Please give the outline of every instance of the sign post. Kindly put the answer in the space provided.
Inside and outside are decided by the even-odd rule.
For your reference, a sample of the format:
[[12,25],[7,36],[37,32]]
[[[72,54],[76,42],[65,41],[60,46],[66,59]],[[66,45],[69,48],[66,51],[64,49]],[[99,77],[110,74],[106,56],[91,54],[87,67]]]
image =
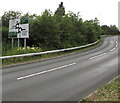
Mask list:
[[12,38],[12,50],[14,46],[14,38]]
[[24,38],[24,47],[26,51],[26,38]]
[[20,39],[18,37],[18,47],[20,47]]
[[13,41],[14,38],[18,38],[18,47],[20,47],[20,38],[24,38],[24,46],[26,50],[26,39],[29,38],[29,21],[28,17],[22,17],[19,19],[13,19],[9,20],[9,36],[8,37],[12,39],[12,48],[13,50],[13,45],[14,39]]

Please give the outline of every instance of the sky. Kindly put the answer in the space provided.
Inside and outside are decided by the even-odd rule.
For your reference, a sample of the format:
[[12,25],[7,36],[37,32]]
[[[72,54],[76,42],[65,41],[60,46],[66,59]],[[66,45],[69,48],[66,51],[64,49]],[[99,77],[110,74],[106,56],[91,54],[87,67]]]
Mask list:
[[116,25],[118,28],[118,3],[120,0],[1,0],[0,11],[0,16],[2,16],[3,15],[5,11],[13,10],[22,12],[24,14],[28,12],[32,14],[42,15],[40,14],[46,9],[50,9],[53,13],[57,9],[61,1],[63,3],[67,14],[69,10],[75,13],[80,12],[80,14],[83,19],[83,20],[87,20],[94,19],[96,16],[100,22],[100,25]]

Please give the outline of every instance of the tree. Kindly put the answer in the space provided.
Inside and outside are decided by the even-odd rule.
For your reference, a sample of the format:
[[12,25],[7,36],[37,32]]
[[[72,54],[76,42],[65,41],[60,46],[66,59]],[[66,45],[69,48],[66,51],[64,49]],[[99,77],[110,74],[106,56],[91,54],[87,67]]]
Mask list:
[[[65,14],[65,9],[63,5],[63,3],[62,1],[54,14],[49,10],[45,10],[42,14],[43,15],[38,15],[34,14],[32,15],[29,13],[24,14],[24,16],[29,16],[30,32],[29,31],[30,37],[27,42],[29,46],[36,46],[40,47],[44,50],[49,50],[56,49],[67,48],[75,46],[85,45],[85,44],[94,42],[99,39],[100,39],[100,35],[102,32],[100,31],[103,31],[103,33],[113,34],[117,34],[118,32],[118,30],[116,26],[110,26],[110,27],[106,25],[101,27],[99,24],[99,21],[96,17],[94,20],[90,20],[82,21],[84,20],[80,17],[79,12],[76,14],[72,12]],[[8,33],[9,27],[8,29],[9,23],[9,19],[12,17],[17,18],[22,15],[21,14],[20,12],[12,11],[8,11],[10,12],[5,12],[3,16],[2,15],[3,27],[2,25],[3,41],[4,39],[5,43],[8,43]]]
[[5,12],[3,16],[1,17],[2,21],[2,39],[3,43],[9,42],[7,41],[9,40],[8,37],[9,23],[9,20],[13,18],[19,18],[21,16],[21,12],[17,11],[7,11],[9,12]]
[[88,22],[88,20],[84,22],[85,31],[83,32],[86,34],[87,42],[90,43],[95,42],[98,38],[97,37],[97,33],[95,29],[94,22],[93,20],[89,20]]
[[65,14],[65,9],[63,5],[63,3],[62,1],[59,5],[59,6],[55,12],[55,15],[62,16],[66,15]]
[[43,16],[38,16],[32,21],[30,25],[31,25],[30,28],[31,29],[30,32],[31,35],[29,41],[32,41],[33,45],[39,46],[45,49],[50,49],[50,48],[52,49],[59,48],[60,42],[59,34],[58,30],[58,26],[55,24],[57,24],[54,16],[52,16],[51,12],[47,10],[45,10],[42,15]]
[[110,30],[109,31],[111,35],[119,34],[119,32],[118,28],[114,25],[110,25]]
[[107,35],[112,35],[119,34],[120,33],[117,27],[114,25],[106,26],[108,25],[102,25],[101,27],[103,32],[102,33],[102,34]]
[[99,20],[98,20],[96,17],[93,21],[94,28],[98,39],[102,38],[101,37],[102,31]]
[[2,17],[1,16],[2,20],[2,26],[7,27],[9,26],[9,20],[13,18],[19,18],[21,16],[21,12],[17,11],[8,11],[7,13],[6,11]]

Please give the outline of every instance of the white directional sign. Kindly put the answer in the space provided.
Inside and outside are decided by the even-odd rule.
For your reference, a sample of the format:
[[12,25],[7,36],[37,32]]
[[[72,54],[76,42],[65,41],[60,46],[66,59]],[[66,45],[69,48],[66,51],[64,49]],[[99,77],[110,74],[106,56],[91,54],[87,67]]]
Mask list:
[[29,38],[29,22],[28,17],[23,17],[20,19],[20,23],[21,31],[19,39],[20,38]]
[[18,25],[20,21],[20,19],[11,19],[13,20],[9,20],[9,38],[17,38],[18,34],[18,28],[17,30],[18,26]]
[[23,17],[19,19],[13,19],[9,21],[9,38],[29,38],[29,22],[28,17]]

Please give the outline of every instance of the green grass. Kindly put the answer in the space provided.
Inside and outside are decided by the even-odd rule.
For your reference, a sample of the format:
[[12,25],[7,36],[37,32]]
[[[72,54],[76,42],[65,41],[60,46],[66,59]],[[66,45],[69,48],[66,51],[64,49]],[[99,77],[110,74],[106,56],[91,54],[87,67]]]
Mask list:
[[120,101],[120,76],[116,78],[116,79],[111,82],[106,84],[102,87],[97,90],[98,91],[94,93],[90,96],[82,100],[82,101],[86,101],[86,103],[90,101]]
[[[103,41],[103,37],[101,40],[100,38],[100,41],[96,44],[88,47],[75,50],[68,51],[55,53],[40,55],[36,56],[22,57],[16,58],[6,59],[2,60],[2,65],[4,66],[9,65],[13,65],[16,64],[14,65],[21,63],[35,62],[38,61],[51,58],[61,56],[72,54],[77,53],[83,52],[88,50],[92,49],[101,45]],[[13,54],[11,55],[17,54],[30,53],[31,51],[31,49],[30,51],[26,50],[29,52],[25,52],[24,50],[19,53],[18,52],[17,50],[16,52],[17,48],[15,48],[15,49],[11,51],[10,49],[11,52],[7,51],[6,52],[4,55],[9,55]],[[37,49],[36,51],[32,51],[32,52],[38,52]],[[41,48],[40,50],[42,51]]]
[[2,55],[5,56],[16,55],[30,53],[35,53],[44,51],[40,48],[36,47],[28,47],[27,45],[26,49],[23,47],[18,47],[20,48],[16,47],[13,49],[11,49],[8,45],[8,47],[7,49],[7,45],[6,47],[3,47],[3,50]]

